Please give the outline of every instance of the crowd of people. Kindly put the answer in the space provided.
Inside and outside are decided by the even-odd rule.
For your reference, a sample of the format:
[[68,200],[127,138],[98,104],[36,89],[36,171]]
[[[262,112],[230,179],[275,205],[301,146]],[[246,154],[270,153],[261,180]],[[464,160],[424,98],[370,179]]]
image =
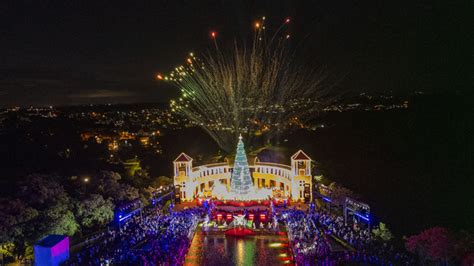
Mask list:
[[152,231],[146,240],[149,240],[139,248],[130,252],[123,262],[136,262],[141,265],[183,265],[185,257],[195,229],[205,212],[200,208],[194,208],[178,212],[174,212],[170,215],[165,216],[158,230]]
[[367,227],[363,228],[359,223],[355,222],[351,224],[345,223],[343,217],[332,214],[330,214],[323,210],[315,211],[308,214],[313,220],[317,221],[317,223],[325,227],[328,232],[334,235],[343,240],[354,248],[359,249],[364,247],[370,242],[371,236],[369,229]]
[[292,245],[295,259],[295,260],[303,265],[306,260],[314,261],[315,258],[319,258],[327,256],[330,251],[330,246],[325,234],[318,225],[314,217],[300,210],[290,210],[292,209],[283,211],[282,219],[287,227],[289,240]]
[[[67,265],[93,265],[126,264],[149,265],[180,265],[184,263],[185,256],[198,223],[205,217],[209,217],[212,208],[207,209],[200,207],[188,209],[178,212],[171,211],[166,214],[158,207],[144,209],[141,214],[136,215],[121,225],[94,236],[90,242],[79,252],[73,255]],[[286,225],[291,246],[296,263],[303,265],[316,263],[320,265],[337,265],[345,263],[364,263],[380,265],[408,265],[412,262],[411,258],[404,253],[396,250],[390,245],[373,240],[369,230],[356,222],[345,223],[343,217],[329,213],[321,209],[317,210],[313,208],[307,211],[292,209],[284,209],[278,219],[275,214],[266,223],[260,222],[260,229],[267,228],[263,225],[268,224],[268,230],[278,230],[278,220]],[[332,246],[335,242],[332,238],[341,240],[351,247],[338,250],[333,250]]]
[[140,215],[135,216],[118,228],[111,229],[97,237],[95,241],[73,256],[68,262],[69,265],[95,265],[122,264],[159,265],[167,264],[172,265],[178,265],[183,261],[193,233],[204,212],[203,208],[197,208],[189,209],[179,212],[172,212],[169,214],[163,214],[159,208],[154,208],[145,211]]
[[[351,223],[345,223],[343,217],[331,214],[322,209],[318,210],[313,210],[306,212],[299,210],[284,210],[282,217],[288,229],[288,235],[292,244],[296,262],[305,265],[307,261],[316,262],[320,265],[339,265],[345,263],[364,263],[376,265],[411,265],[413,262],[412,258],[405,253],[397,250],[391,245],[373,240],[369,230],[355,221]],[[344,251],[333,251],[330,244],[329,238],[331,235],[349,245],[351,248]]]

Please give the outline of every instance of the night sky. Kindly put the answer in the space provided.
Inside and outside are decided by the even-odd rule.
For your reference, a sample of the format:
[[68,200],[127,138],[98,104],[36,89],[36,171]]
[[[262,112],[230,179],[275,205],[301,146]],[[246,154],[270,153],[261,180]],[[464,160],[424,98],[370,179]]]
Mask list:
[[322,64],[338,75],[346,77],[340,85],[354,91],[391,91],[395,93],[428,92],[454,92],[472,88],[470,68],[473,54],[472,31],[469,27],[469,12],[473,6],[467,2],[441,1],[381,1],[377,0],[321,1],[199,1],[195,0],[143,1],[34,1],[14,1],[0,2],[0,106],[63,105],[96,103],[167,102],[177,91],[173,88],[157,82],[154,77],[157,72],[167,72],[182,62],[190,51],[200,54],[210,48],[209,31],[216,30],[219,34],[219,41],[225,43],[234,39],[247,40],[251,33],[251,24],[265,14],[274,29],[287,17],[291,17],[290,31],[295,47],[302,47],[315,66]]

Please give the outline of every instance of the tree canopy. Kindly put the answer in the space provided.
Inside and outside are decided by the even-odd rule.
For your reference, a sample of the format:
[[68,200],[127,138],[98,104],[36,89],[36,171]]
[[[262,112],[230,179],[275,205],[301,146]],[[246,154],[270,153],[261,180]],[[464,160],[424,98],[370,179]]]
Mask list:
[[112,221],[114,213],[114,205],[110,199],[105,199],[100,195],[96,194],[92,194],[86,199],[76,204],[76,214],[79,222],[82,226],[86,228],[90,228],[94,226],[102,226]]

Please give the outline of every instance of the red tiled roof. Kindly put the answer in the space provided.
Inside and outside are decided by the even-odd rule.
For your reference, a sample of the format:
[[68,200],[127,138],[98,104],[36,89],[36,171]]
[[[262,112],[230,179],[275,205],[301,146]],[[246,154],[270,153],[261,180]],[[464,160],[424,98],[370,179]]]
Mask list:
[[310,160],[312,159],[301,150],[300,150],[292,156],[292,159],[295,160]]
[[184,153],[182,153],[173,161],[178,162],[188,162],[192,160],[193,159]]

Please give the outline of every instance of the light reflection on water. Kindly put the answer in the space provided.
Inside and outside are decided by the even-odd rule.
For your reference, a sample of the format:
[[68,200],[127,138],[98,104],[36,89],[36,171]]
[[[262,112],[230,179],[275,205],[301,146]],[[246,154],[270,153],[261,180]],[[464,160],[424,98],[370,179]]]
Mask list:
[[[293,265],[288,244],[288,238],[284,235],[262,235],[248,236],[244,238],[240,238],[229,236],[225,236],[224,233],[215,235],[204,235],[199,229],[194,237],[185,261],[185,266],[210,265],[240,265]],[[281,243],[276,246],[275,243]]]

